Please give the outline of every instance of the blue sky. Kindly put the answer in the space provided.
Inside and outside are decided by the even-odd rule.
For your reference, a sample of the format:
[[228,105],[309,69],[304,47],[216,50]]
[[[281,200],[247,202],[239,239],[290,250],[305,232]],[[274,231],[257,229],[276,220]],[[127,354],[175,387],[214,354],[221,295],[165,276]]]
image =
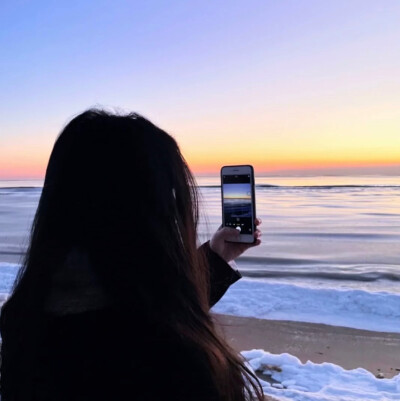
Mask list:
[[[102,104],[141,112],[175,136],[192,164],[200,170],[205,166],[213,166],[242,150],[243,134],[248,137],[244,152],[257,163],[291,168],[291,160],[298,168],[309,160],[320,161],[314,153],[324,154],[332,143],[334,155],[341,153],[345,162],[363,136],[370,145],[365,154],[375,149],[378,136],[387,144],[378,161],[388,152],[388,160],[400,162],[400,154],[392,151],[399,143],[395,136],[400,124],[397,112],[400,101],[400,46],[400,2],[396,0],[374,1],[149,1],[13,1],[5,0],[0,11],[0,46],[2,53],[0,68],[0,145],[3,149],[1,156],[14,155],[0,169],[31,167],[43,171],[56,134],[71,116],[91,106]],[[283,145],[293,141],[305,145],[301,157],[296,158],[296,147],[288,151],[286,159],[282,153]],[[337,148],[333,139],[343,132],[344,145]],[[313,153],[306,153],[307,140],[318,149]],[[217,153],[228,144],[226,154]],[[261,142],[264,153],[257,153]],[[343,126],[332,126],[343,120]]]

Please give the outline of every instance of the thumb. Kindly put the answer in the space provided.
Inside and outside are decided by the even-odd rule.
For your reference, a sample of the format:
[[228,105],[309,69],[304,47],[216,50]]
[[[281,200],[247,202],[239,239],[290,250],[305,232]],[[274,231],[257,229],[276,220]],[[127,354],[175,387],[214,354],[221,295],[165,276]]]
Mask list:
[[236,240],[239,236],[240,234],[238,230],[233,228],[228,227],[224,227],[217,232],[218,237],[223,240],[229,241],[230,240]]

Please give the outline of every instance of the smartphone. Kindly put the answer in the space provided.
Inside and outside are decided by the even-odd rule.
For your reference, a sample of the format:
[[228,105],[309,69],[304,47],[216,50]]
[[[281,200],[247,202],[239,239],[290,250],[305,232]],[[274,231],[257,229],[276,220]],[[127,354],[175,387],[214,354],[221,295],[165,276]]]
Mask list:
[[235,242],[248,243],[254,243],[256,240],[254,236],[255,228],[255,218],[256,214],[255,201],[254,178],[254,168],[250,165],[239,165],[237,166],[225,166],[221,168],[221,184],[222,206],[222,212],[223,226],[237,229],[241,233]]

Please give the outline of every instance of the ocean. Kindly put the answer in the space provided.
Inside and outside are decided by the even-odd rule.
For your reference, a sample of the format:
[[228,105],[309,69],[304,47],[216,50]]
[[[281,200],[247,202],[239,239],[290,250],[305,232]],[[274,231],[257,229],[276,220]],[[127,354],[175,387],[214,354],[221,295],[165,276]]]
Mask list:
[[[378,331],[400,332],[400,177],[331,177],[256,177],[256,192],[257,214],[262,220],[262,244],[246,252],[237,262],[240,271],[244,278],[230,288],[225,296],[214,308],[215,312],[266,319],[291,320],[326,324]],[[221,220],[221,205],[219,177],[198,177],[202,198],[202,218],[200,226],[200,237],[204,241],[219,227]]]
[[[237,260],[237,265],[244,278],[231,287],[223,298],[214,308],[215,312],[266,319],[278,319],[322,323],[377,331],[400,332],[400,177],[341,177],[256,177],[256,196],[257,214],[262,220],[262,244],[249,250]],[[0,291],[2,300],[8,295],[18,267],[18,262],[26,249],[28,233],[41,191],[42,181],[0,181]],[[197,177],[201,198],[201,219],[199,227],[199,237],[202,242],[206,241],[221,224],[221,197],[218,177]]]

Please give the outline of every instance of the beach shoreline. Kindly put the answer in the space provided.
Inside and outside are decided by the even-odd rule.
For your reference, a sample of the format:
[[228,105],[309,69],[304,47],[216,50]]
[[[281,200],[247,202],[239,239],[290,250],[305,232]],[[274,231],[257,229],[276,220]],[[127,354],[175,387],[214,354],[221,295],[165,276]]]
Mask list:
[[308,360],[319,364],[325,362],[333,363],[349,370],[361,367],[369,371],[376,376],[380,375],[389,378],[400,374],[400,333],[390,333],[369,331],[329,325],[288,321],[268,320],[217,314],[213,314],[214,320],[218,329],[235,351],[239,352],[244,350],[261,349],[274,354],[288,353],[297,357],[304,363]]

